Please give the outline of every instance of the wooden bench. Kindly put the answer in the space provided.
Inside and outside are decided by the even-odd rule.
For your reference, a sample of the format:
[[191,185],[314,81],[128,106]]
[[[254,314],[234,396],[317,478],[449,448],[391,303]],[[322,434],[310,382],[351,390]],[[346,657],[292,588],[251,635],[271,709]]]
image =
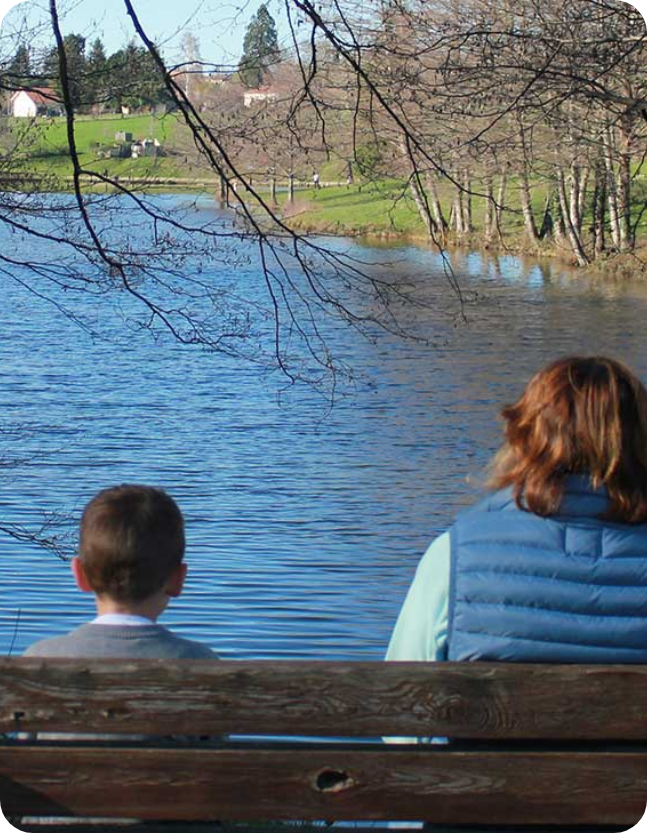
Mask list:
[[[76,660],[2,659],[0,663],[0,801],[5,817],[74,816],[168,821],[351,820],[425,820],[440,825],[513,826],[576,825],[624,830],[639,822],[647,800],[647,667],[424,663],[132,661],[89,662]],[[379,742],[380,737],[448,736],[459,740],[449,745],[398,745]],[[42,733],[140,734],[144,739],[51,740]],[[38,739],[17,738],[16,733],[41,733]],[[265,736],[250,741],[238,735]]]

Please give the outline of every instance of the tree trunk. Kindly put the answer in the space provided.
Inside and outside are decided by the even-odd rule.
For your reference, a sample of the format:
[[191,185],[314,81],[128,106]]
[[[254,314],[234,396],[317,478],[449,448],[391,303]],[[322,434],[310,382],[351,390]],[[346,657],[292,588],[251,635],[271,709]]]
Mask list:
[[604,132],[604,158],[606,174],[606,189],[608,201],[609,213],[609,222],[612,240],[615,248],[620,250],[620,227],[616,186],[614,167],[613,140],[611,128],[607,128]]
[[589,177],[590,173],[590,168],[587,166],[580,169],[580,173],[578,183],[577,206],[579,222],[578,227],[578,232],[582,232],[582,226],[586,210],[586,201]]
[[563,169],[559,166],[557,177],[557,188],[560,207],[567,238],[579,265],[584,266],[588,264],[589,260],[586,254],[579,234],[572,221],[570,208],[566,192],[566,183]]
[[421,187],[418,175],[415,172],[410,179],[410,188],[419,214],[424,224],[428,236],[432,241],[436,241],[436,224],[434,219],[431,214],[430,207],[426,195]]
[[507,186],[507,168],[504,168],[501,176],[497,198],[497,203],[495,211],[495,217],[498,236],[500,241],[503,239],[502,228],[502,217],[506,194]]
[[527,171],[524,165],[524,169],[520,172],[520,190],[521,204],[526,234],[530,241],[534,243],[539,243],[540,238],[532,208],[530,188]]
[[467,169],[463,173],[463,186],[464,190],[461,195],[461,202],[463,213],[462,226],[465,234],[471,234],[473,230],[473,223],[472,200],[470,175]]
[[580,171],[578,166],[573,160],[571,167],[569,178],[568,200],[570,225],[579,233],[581,229],[581,220],[579,210],[579,185]]
[[617,186],[617,197],[619,232],[619,247],[622,252],[632,251],[633,245],[631,222],[631,163],[630,138],[627,131],[621,128],[620,132],[621,138],[621,150],[619,154],[619,166]]
[[485,193],[485,200],[483,226],[483,234],[485,247],[488,248],[491,244],[494,231],[494,205],[493,186],[492,175],[487,173],[484,181]]
[[601,254],[605,248],[605,218],[606,188],[606,173],[603,159],[598,159],[595,168],[595,181],[593,199],[593,223],[592,227],[593,247],[596,255]]
[[[451,216],[453,220],[453,227],[457,236],[462,237],[465,231],[464,224],[463,191],[459,186],[455,186],[455,190],[452,208]],[[455,178],[458,182],[456,175]]]
[[437,228],[439,229],[442,236],[444,237],[448,227],[447,221],[444,217],[438,193],[435,176],[436,175],[432,174],[427,177],[426,181],[429,197],[429,202]]

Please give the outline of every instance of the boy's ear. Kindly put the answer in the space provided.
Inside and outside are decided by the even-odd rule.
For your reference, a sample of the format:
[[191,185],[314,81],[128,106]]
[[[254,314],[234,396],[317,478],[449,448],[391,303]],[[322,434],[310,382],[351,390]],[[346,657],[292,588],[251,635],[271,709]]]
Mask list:
[[81,591],[90,593],[94,592],[88,580],[82,563],[79,557],[75,556],[72,560],[71,567],[77,586]]
[[165,589],[166,594],[170,597],[177,597],[181,594],[187,573],[187,565],[184,563],[180,563],[173,571],[166,584]]

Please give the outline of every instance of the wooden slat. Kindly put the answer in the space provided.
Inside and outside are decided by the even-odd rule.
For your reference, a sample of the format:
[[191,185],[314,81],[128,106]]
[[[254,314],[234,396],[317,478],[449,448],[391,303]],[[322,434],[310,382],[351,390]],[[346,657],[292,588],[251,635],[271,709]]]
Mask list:
[[[324,833],[321,823],[299,821],[298,830],[294,830],[294,822],[230,822],[223,825],[219,822],[182,821],[176,822],[163,821],[157,822],[146,821],[139,823],[129,823],[121,827],[113,821],[105,825],[92,822],[84,824],[75,818],[54,823],[47,822],[47,828],[37,822],[22,823],[11,820],[12,826],[26,833],[120,833],[162,833]],[[434,833],[624,833],[627,829],[626,825],[590,825],[573,827],[561,825],[557,828],[553,825],[507,825],[474,825],[434,825]],[[392,833],[394,827],[388,822],[370,822],[370,833]],[[420,833],[420,825],[413,822],[408,826],[399,823],[398,830]]]
[[0,659],[0,731],[37,731],[169,734],[252,734],[362,736],[424,736],[431,735],[491,739],[647,739],[647,666],[559,666],[459,663],[342,663],[316,662],[104,661],[92,663],[79,660]]
[[136,749],[125,754],[121,749],[73,748],[64,752],[55,747],[22,747],[0,749],[0,802],[5,815],[72,815],[167,820],[241,820],[304,819],[346,820],[422,819],[436,823],[543,824],[634,824],[643,814],[647,797],[647,753],[633,752],[593,753],[557,752],[475,753],[425,749],[408,753],[390,749],[381,752],[337,749],[243,750]]

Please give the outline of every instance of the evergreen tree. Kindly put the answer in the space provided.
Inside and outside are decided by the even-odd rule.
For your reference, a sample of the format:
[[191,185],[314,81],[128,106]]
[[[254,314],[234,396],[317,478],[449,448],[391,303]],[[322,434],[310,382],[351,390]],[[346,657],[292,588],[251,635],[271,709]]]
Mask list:
[[76,34],[70,34],[64,37],[64,44],[67,62],[70,95],[73,107],[78,108],[85,103],[84,86],[85,82],[86,66],[85,48],[86,40],[83,36]]
[[45,54],[42,60],[40,68],[40,73],[43,79],[45,85],[60,91],[59,76],[59,62],[58,49],[52,46]]
[[20,44],[8,68],[8,74],[7,83],[13,87],[18,88],[29,83],[32,72],[30,51],[28,46],[24,44]]
[[267,75],[270,66],[278,60],[280,54],[276,24],[266,5],[262,4],[248,26],[243,43],[243,54],[239,66],[239,75],[244,85],[248,87],[259,87]]
[[169,99],[161,73],[154,60],[146,48],[137,46],[132,41],[124,48],[112,54],[107,60],[106,83],[106,97],[118,112],[125,105],[134,109],[153,106]]
[[86,64],[86,75],[84,97],[88,104],[101,104],[105,102],[108,81],[107,74],[108,59],[107,59],[104,46],[100,38],[95,39],[90,48]]
[[[85,48],[86,40],[83,36],[76,34],[69,34],[64,37],[64,45],[67,62],[68,85],[73,107],[77,110],[85,101],[86,65]],[[60,81],[60,73],[59,56],[57,47],[53,47],[45,56],[42,64],[41,73],[51,87],[62,97],[62,89]]]

